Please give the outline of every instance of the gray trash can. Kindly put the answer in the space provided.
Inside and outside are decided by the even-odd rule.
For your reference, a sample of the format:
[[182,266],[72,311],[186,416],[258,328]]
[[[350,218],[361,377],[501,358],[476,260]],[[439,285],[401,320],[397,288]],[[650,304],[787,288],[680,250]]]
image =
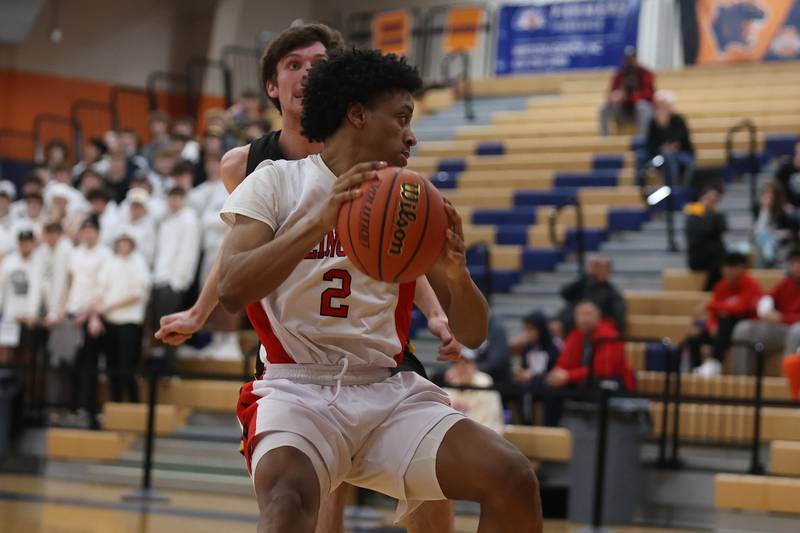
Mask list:
[[0,463],[4,458],[9,450],[11,437],[12,426],[14,418],[14,405],[19,389],[19,382],[15,371],[7,369],[0,369]]
[[[611,398],[609,402],[605,467],[603,514],[603,524],[631,524],[640,492],[641,465],[640,460],[640,446],[643,440],[651,431],[648,400],[624,398]],[[571,431],[573,444],[569,475],[568,519],[572,522],[591,523],[594,494],[596,449],[599,424],[599,404],[593,403],[567,401],[564,408],[563,425]]]

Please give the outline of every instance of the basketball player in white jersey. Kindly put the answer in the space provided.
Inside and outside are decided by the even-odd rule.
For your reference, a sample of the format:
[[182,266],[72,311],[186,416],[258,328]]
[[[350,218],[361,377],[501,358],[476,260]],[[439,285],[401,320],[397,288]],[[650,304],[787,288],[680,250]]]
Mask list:
[[[453,410],[444,392],[413,372],[393,372],[402,358],[414,288],[376,281],[356,270],[340,248],[333,230],[340,206],[361,194],[355,187],[376,176],[376,170],[386,165],[404,166],[416,141],[409,126],[414,104],[410,94],[422,85],[417,71],[395,56],[356,50],[337,53],[311,68],[303,98],[302,129],[308,140],[324,142],[323,152],[297,161],[265,161],[231,194],[221,215],[232,228],[222,250],[218,293],[221,304],[231,311],[260,300],[266,319],[267,366],[263,375],[244,393],[245,454],[252,473],[260,511],[259,532],[314,532],[321,499],[344,481],[398,498],[398,519],[424,501],[459,498],[481,503],[480,532],[540,532],[542,526],[537,479],[527,459],[504,439]],[[474,326],[459,340],[469,347],[478,347],[486,336],[488,307],[466,270],[461,222],[452,206],[446,207],[450,223],[446,250],[428,277],[449,315]]]
[[[271,133],[249,145],[230,150],[223,158],[222,165],[223,177],[229,192],[235,189],[260,162],[266,159],[298,159],[321,150],[321,143],[314,143],[305,138],[300,131],[300,117],[302,110],[303,83],[311,64],[325,57],[327,52],[341,48],[341,36],[335,31],[321,24],[308,24],[302,26],[289,28],[274,39],[262,57],[262,76],[267,94],[283,115],[283,126],[281,131]],[[161,328],[155,336],[166,343],[175,345],[183,343],[202,327],[217,304],[218,264],[215,264],[198,300],[190,309],[161,318]],[[448,318],[424,275],[417,281],[414,302],[428,319],[428,327],[442,342],[439,353],[439,360],[448,360],[459,356],[460,346],[449,329]],[[410,533],[448,533],[453,530],[452,507],[447,499],[423,504],[407,518],[406,524]],[[343,515],[348,493],[347,486],[343,485],[322,502],[316,533],[343,533]],[[400,368],[424,374],[424,369],[414,356],[410,342]],[[246,310],[256,328],[263,322],[263,309],[258,305],[252,305]],[[454,327],[463,330],[472,326],[455,322]],[[255,374],[259,376],[264,372],[260,363]]]

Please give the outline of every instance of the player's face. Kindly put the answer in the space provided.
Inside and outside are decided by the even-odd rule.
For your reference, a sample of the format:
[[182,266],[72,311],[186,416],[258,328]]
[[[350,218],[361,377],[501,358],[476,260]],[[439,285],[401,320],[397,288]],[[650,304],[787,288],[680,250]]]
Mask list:
[[390,166],[406,167],[410,155],[410,150],[418,142],[411,128],[411,120],[414,109],[414,103],[410,93],[406,91],[397,91],[381,97],[366,108],[364,127],[362,131],[363,143],[368,149],[369,159],[386,161]]
[[276,80],[267,82],[266,88],[269,96],[278,99],[281,105],[282,114],[295,116],[299,119],[302,113],[302,108],[305,80],[312,65],[317,62],[327,57],[325,46],[320,41],[307,46],[293,50],[278,62]]

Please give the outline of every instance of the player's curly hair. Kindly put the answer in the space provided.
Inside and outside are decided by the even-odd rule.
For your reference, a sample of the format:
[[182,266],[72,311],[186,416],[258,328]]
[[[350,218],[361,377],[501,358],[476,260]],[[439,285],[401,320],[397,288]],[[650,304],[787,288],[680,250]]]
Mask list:
[[329,58],[314,65],[309,74],[304,92],[301,125],[304,135],[313,142],[322,142],[331,136],[343,123],[349,103],[358,102],[368,106],[376,97],[398,90],[407,91],[413,94],[421,88],[422,80],[416,68],[408,64],[405,59],[393,54],[383,54],[378,50],[351,49],[334,52]]

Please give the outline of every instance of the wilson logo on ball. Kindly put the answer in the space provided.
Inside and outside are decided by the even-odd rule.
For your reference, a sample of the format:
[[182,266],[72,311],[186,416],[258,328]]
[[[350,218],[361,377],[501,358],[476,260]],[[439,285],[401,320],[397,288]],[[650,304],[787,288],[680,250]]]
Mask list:
[[399,255],[402,253],[403,247],[406,240],[406,228],[410,222],[416,221],[420,194],[420,185],[417,183],[403,183],[401,186],[399,207],[398,214],[395,220],[393,231],[393,239],[390,244],[388,254]]

